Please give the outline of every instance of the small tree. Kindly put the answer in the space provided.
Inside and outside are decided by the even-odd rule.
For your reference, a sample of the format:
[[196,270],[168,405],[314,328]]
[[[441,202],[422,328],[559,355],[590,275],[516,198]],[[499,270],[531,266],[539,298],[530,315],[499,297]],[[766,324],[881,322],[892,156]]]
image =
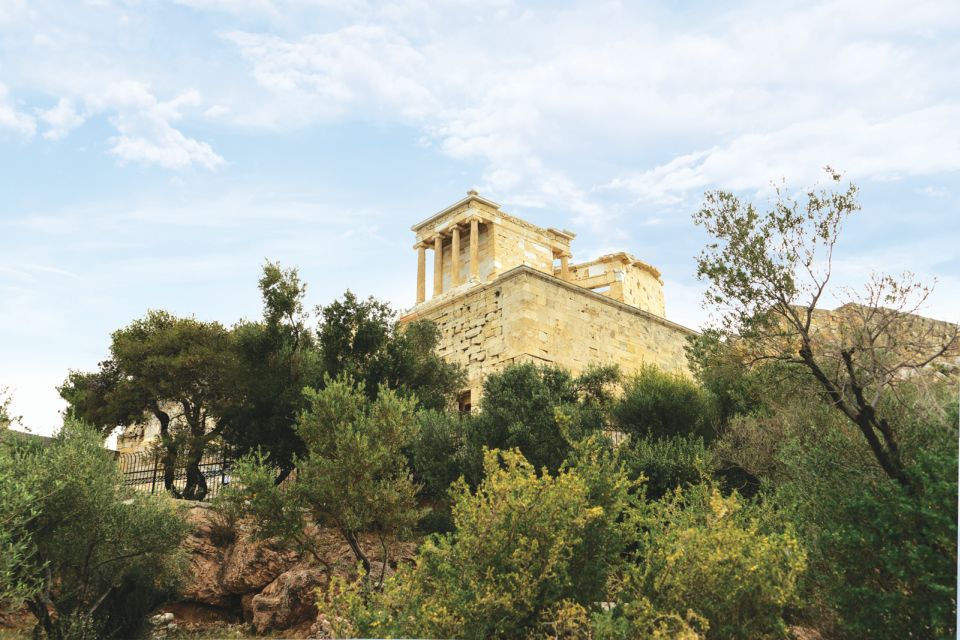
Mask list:
[[615,404],[612,411],[616,423],[620,429],[638,438],[645,437],[662,438],[693,435],[709,441],[715,436],[716,424],[716,411],[714,399],[710,393],[690,379],[677,374],[664,372],[653,366],[644,366],[634,375],[626,380],[622,396]]
[[372,532],[379,538],[383,561],[377,585],[382,584],[389,555],[388,541],[391,536],[408,534],[416,524],[421,513],[416,504],[416,490],[403,451],[415,434],[415,398],[403,398],[383,387],[374,401],[368,399],[362,383],[356,384],[346,376],[334,380],[327,378],[323,390],[304,389],[308,406],[299,416],[296,428],[305,445],[306,455],[296,459],[297,479],[288,489],[273,484],[274,470],[262,456],[245,459],[235,470],[237,483],[226,490],[220,500],[221,508],[252,515],[261,537],[277,537],[298,543],[320,560],[310,538],[304,535],[305,515],[309,514],[315,523],[338,529],[369,577],[372,563],[360,543],[360,533]]
[[232,377],[237,399],[230,406],[223,438],[239,456],[259,449],[269,454],[270,460],[280,469],[275,480],[280,483],[293,470],[293,457],[304,453],[303,443],[295,431],[296,416],[307,405],[302,390],[305,386],[318,387],[322,380],[320,356],[313,331],[308,328],[309,317],[302,305],[307,285],[302,284],[296,269],[284,269],[277,263],[266,262],[258,285],[263,299],[263,320],[256,322],[240,322],[231,331],[232,344],[236,354],[237,366]]
[[459,367],[440,358],[435,351],[440,335],[435,325],[428,321],[415,321],[402,326],[397,321],[397,315],[390,305],[370,297],[363,301],[348,290],[342,298],[318,309],[321,321],[317,333],[324,373],[334,379],[345,374],[364,384],[367,394],[373,399],[383,385],[407,395],[415,395],[423,408],[441,410],[448,407],[463,385],[464,375]]
[[479,415],[470,422],[470,433],[477,456],[482,447],[506,449],[517,448],[534,467],[557,471],[571,452],[573,442],[601,428],[612,401],[612,389],[620,379],[616,368],[608,367],[589,368],[576,378],[563,368],[549,366],[539,367],[530,363],[520,363],[489,375],[485,380]]
[[[741,338],[741,348],[752,361],[774,360],[801,365],[814,377],[830,403],[857,426],[870,447],[873,456],[886,474],[906,487],[911,483],[901,456],[896,424],[880,409],[884,397],[897,394],[900,381],[956,351],[958,328],[955,324],[930,322],[916,315],[931,291],[907,274],[899,279],[876,275],[862,295],[846,294],[852,304],[845,305],[836,319],[820,313],[819,306],[830,285],[833,252],[845,219],[860,208],[856,198],[857,189],[852,183],[843,191],[810,190],[803,205],[779,188],[772,208],[764,214],[725,191],[707,192],[703,207],[693,216],[696,223],[704,227],[713,238],[698,258],[698,276],[711,281],[705,300],[723,310],[720,326],[729,337]],[[828,167],[827,172],[832,181],[839,184],[842,176]]]

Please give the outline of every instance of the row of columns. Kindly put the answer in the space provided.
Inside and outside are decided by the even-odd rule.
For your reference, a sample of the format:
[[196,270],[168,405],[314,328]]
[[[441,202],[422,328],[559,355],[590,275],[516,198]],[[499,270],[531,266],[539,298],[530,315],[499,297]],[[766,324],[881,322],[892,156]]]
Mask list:
[[[434,269],[433,296],[442,294],[443,276],[443,234],[439,233],[433,237]],[[479,279],[479,253],[478,249],[479,233],[479,219],[475,217],[469,220],[470,226],[470,279]],[[459,259],[461,238],[459,225],[454,225],[451,230],[451,243],[453,263],[451,270],[451,286],[455,287],[461,285],[460,278]],[[426,250],[428,245],[424,242],[417,244],[418,254],[417,291],[417,304],[425,302],[426,285],[425,280]]]

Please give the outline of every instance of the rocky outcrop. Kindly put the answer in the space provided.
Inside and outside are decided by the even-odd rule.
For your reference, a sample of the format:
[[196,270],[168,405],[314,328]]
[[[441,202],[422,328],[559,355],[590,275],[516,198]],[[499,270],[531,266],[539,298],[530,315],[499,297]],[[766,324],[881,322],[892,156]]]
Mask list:
[[[252,625],[258,633],[281,630],[288,637],[311,637],[317,619],[316,592],[328,584],[331,571],[348,579],[356,576],[357,563],[349,547],[337,531],[310,526],[304,533],[312,539],[317,558],[311,554],[300,557],[295,551],[284,549],[273,543],[254,540],[249,527],[240,523],[227,532],[217,521],[209,505],[192,503],[188,517],[193,531],[184,544],[190,563],[187,582],[181,596],[182,602],[218,608]],[[415,543],[393,544],[393,553],[386,566],[385,575],[389,576],[400,562],[412,560]],[[361,545],[371,557],[372,578],[379,580],[382,564],[374,560],[382,550],[378,540],[362,536]]]
[[248,528],[240,526],[234,533],[232,542],[223,533],[213,519],[211,509],[206,504],[193,504],[189,512],[188,520],[193,526],[192,532],[185,542],[184,547],[190,558],[189,580],[182,592],[182,600],[218,607],[234,607],[242,595],[261,590],[297,561],[297,554],[292,551],[279,549],[275,544],[253,540]]
[[239,595],[257,591],[268,585],[297,561],[298,555],[295,551],[279,549],[274,545],[253,540],[248,530],[242,530],[237,540],[226,555],[221,573],[221,581],[223,586],[229,593]]
[[220,607],[228,607],[231,603],[231,594],[225,589],[220,580],[220,573],[224,564],[225,549],[217,545],[217,532],[206,505],[196,504],[191,506],[186,519],[192,526],[191,534],[185,539],[183,546],[189,557],[188,579],[182,591],[182,600]]

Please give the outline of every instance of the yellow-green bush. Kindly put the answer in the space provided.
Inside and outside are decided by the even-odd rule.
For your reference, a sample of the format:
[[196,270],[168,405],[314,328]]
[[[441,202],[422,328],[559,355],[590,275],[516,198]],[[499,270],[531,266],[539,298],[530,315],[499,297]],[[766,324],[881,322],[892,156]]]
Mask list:
[[420,549],[414,565],[400,570],[379,593],[372,593],[365,602],[361,584],[334,583],[328,596],[329,606],[324,609],[330,619],[339,620],[338,632],[343,635],[485,638],[503,638],[539,634],[552,622],[568,628],[577,621],[567,619],[573,603],[583,607],[604,598],[604,593],[578,594],[577,576],[571,568],[595,562],[603,565],[607,559],[589,557],[597,553],[620,555],[606,545],[583,544],[589,538],[596,539],[604,522],[613,527],[617,512],[590,503],[591,483],[572,470],[564,469],[555,475],[537,473],[518,451],[487,451],[484,457],[485,478],[473,493],[461,479],[451,488],[455,533],[429,538]]
[[685,490],[679,489],[659,502],[649,503],[637,522],[641,528],[636,574],[632,578],[636,590],[651,601],[656,608],[668,611],[692,610],[707,619],[710,638],[764,638],[781,637],[785,634],[784,611],[795,601],[798,581],[806,566],[806,554],[791,530],[777,527],[768,509],[755,506],[746,507],[736,494],[726,497],[712,484],[702,484]]

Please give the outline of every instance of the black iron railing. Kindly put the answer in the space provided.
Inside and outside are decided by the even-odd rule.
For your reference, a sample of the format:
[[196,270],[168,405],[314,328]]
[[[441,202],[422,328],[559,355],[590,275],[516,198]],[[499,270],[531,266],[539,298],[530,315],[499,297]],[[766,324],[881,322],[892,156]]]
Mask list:
[[[117,460],[124,477],[126,485],[137,490],[157,494],[165,491],[164,480],[165,470],[162,452],[146,450],[137,452],[117,454]],[[233,458],[226,449],[219,449],[205,454],[199,465],[199,469],[205,480],[207,488],[205,499],[209,499],[217,495],[222,488],[230,483]],[[174,467],[173,480],[173,488],[178,493],[183,491],[187,484],[187,472],[181,456]]]

